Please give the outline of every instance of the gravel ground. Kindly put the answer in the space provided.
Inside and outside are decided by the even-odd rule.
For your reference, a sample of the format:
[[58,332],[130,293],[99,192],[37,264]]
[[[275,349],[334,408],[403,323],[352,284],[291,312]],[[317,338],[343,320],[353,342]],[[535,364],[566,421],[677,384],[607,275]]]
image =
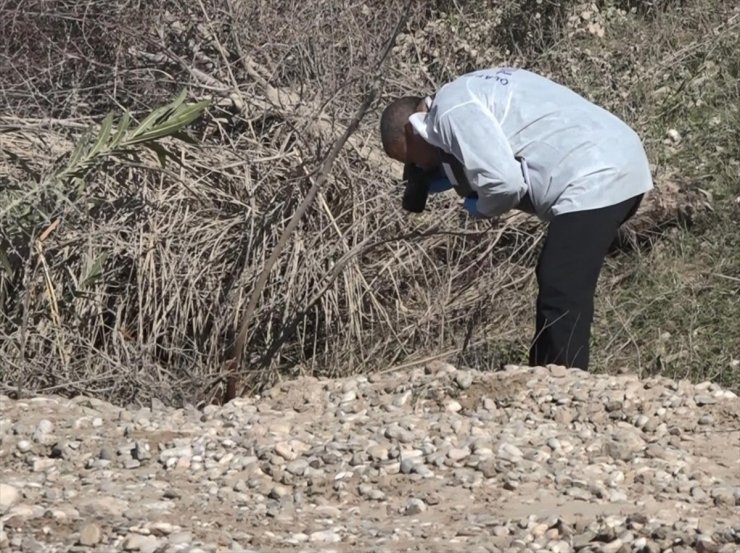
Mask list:
[[338,379],[301,378],[279,385],[261,397],[237,399],[222,407],[171,409],[157,403],[142,409],[124,409],[90,398],[38,397],[16,401],[0,395],[0,551],[31,553],[70,551],[169,553],[184,552],[502,552],[604,553],[705,552],[740,552],[740,398],[712,383],[697,384],[660,378],[640,379],[633,375],[603,376],[557,367],[510,367],[496,374],[456,369],[438,361],[418,370]]

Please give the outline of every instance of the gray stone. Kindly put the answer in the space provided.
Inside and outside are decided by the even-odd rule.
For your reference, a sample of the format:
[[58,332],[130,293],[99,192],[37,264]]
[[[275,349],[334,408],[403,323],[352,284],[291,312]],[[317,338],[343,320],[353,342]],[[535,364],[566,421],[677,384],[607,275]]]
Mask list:
[[43,495],[44,499],[49,500],[47,501],[53,502],[57,501],[62,498],[62,494],[61,490],[54,488],[50,488],[45,490]]
[[178,532],[174,532],[170,534],[167,541],[171,545],[182,545],[187,544],[193,541],[193,537],[191,532],[185,531],[180,531]]
[[35,538],[29,536],[22,539],[21,548],[22,553],[44,553],[45,549],[44,545],[36,540]]
[[291,461],[297,459],[300,454],[300,450],[302,445],[298,442],[278,442],[274,447],[275,453],[287,461]]
[[642,428],[644,432],[648,433],[652,433],[656,431],[656,430],[660,424],[660,420],[654,417],[649,417],[648,421],[645,424]]
[[400,472],[404,474],[411,474],[414,470],[416,466],[417,462],[413,459],[409,458],[401,459],[400,466]]
[[78,541],[80,545],[92,547],[98,544],[101,540],[102,536],[101,529],[95,523],[88,523],[83,525],[80,531],[80,535]]
[[37,442],[44,443],[48,439],[48,435],[52,433],[54,429],[54,426],[52,422],[46,419],[42,419],[37,425],[32,436],[32,439]]
[[147,460],[151,458],[150,449],[149,445],[145,442],[137,441],[131,451],[131,455],[134,460],[139,461],[143,461]]
[[699,394],[694,397],[694,402],[699,406],[709,405],[717,403],[716,399],[709,395],[703,394]]
[[487,459],[478,464],[477,469],[487,478],[494,478],[500,471],[497,462],[493,459]]
[[20,491],[15,487],[4,483],[0,483],[0,513],[4,513],[14,505],[17,503],[20,498]]
[[719,545],[712,541],[710,537],[703,535],[699,535],[696,539],[695,548],[697,553],[719,553]]
[[473,380],[473,376],[470,372],[464,371],[458,371],[455,376],[455,383],[460,389],[465,390],[469,388],[472,384]]
[[497,453],[498,457],[505,460],[514,462],[515,461],[519,461],[523,456],[522,451],[516,446],[506,442],[502,442],[498,448]]
[[153,534],[158,535],[169,535],[178,530],[179,530],[179,527],[167,522],[158,521],[158,522],[151,523],[146,526]]
[[714,501],[715,505],[719,505],[736,506],[736,491],[729,487],[722,486],[718,486],[710,489],[710,496]]
[[388,460],[389,448],[387,445],[379,444],[376,445],[370,446],[367,450],[368,454],[372,460],[379,461]]
[[587,490],[580,487],[575,486],[569,488],[566,492],[567,495],[574,499],[584,501],[591,501],[592,497],[591,493]]
[[546,367],[549,369],[551,375],[555,378],[566,378],[570,373],[569,369],[564,366],[551,364]]
[[413,516],[419,514],[423,512],[427,509],[427,506],[423,500],[417,498],[413,498],[408,500],[404,509],[404,514]]
[[561,540],[558,541],[550,542],[547,547],[553,553],[571,553],[572,549],[571,545],[567,541]]
[[153,553],[160,547],[160,540],[152,536],[131,533],[127,535],[123,542],[122,546],[124,551],[138,551],[141,553]]
[[34,473],[40,473],[45,472],[55,467],[57,462],[55,459],[47,458],[35,458],[32,463],[32,469]]
[[106,460],[112,460],[115,458],[115,454],[112,449],[108,446],[103,446],[100,451],[98,455],[99,459]]
[[468,448],[450,448],[447,453],[447,457],[453,461],[459,461],[469,456],[471,452]]
[[451,399],[446,402],[445,410],[449,412],[456,413],[462,410],[462,406],[457,400]]
[[279,485],[275,485],[277,486],[273,486],[268,495],[272,499],[279,500],[290,495],[291,494],[291,490],[285,486]]
[[632,459],[634,450],[627,444],[612,440],[610,440],[605,443],[604,450],[605,454],[616,460],[627,461]]
[[431,478],[435,476],[435,474],[428,466],[421,464],[415,466],[414,472],[423,478]]
[[286,465],[286,470],[290,473],[297,476],[302,476],[305,472],[309,465],[307,460],[301,458],[291,462]]
[[309,535],[309,541],[315,543],[337,543],[341,541],[341,536],[336,532],[332,530],[315,531]]
[[604,544],[600,546],[600,553],[619,553],[622,549],[624,545],[623,541],[618,538],[608,543]]
[[133,469],[139,468],[141,466],[141,462],[132,458],[130,459],[124,459],[123,463],[123,467],[130,470]]
[[596,533],[592,531],[587,531],[585,532],[579,533],[573,537],[573,546],[578,550],[587,547],[596,537]]
[[640,429],[644,429],[650,420],[649,416],[644,415],[640,415],[635,418],[635,426]]
[[355,390],[347,390],[342,396],[340,399],[340,403],[344,404],[354,402],[357,398],[357,394]]
[[358,486],[358,491],[361,496],[367,499],[377,501],[381,501],[385,499],[385,494],[381,491],[373,487],[370,484],[364,483]]
[[703,503],[707,501],[708,499],[706,492],[702,488],[698,486],[694,486],[691,490],[691,495],[696,502]]
[[159,458],[160,462],[165,464],[169,461],[173,461],[177,462],[178,459],[185,458],[191,458],[193,455],[193,451],[191,446],[187,445],[185,446],[177,447],[173,447],[165,450],[161,452]]

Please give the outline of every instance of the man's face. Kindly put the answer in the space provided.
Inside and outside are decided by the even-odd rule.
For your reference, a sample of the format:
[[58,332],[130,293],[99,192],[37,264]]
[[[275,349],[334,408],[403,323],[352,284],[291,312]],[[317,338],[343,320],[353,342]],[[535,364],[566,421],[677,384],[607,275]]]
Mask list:
[[[395,151],[390,152],[390,157],[402,163],[410,163],[415,165],[424,169],[431,169],[437,167],[441,162],[441,150],[428,143],[419,135],[415,131],[411,123],[407,122],[404,128],[404,140],[402,144],[399,144]],[[427,110],[425,103],[421,102],[417,108],[417,112],[426,112]]]
[[424,169],[431,169],[439,166],[441,159],[441,153],[439,149],[426,142],[422,137],[416,134],[411,124],[407,123],[405,131],[406,137],[406,161]]

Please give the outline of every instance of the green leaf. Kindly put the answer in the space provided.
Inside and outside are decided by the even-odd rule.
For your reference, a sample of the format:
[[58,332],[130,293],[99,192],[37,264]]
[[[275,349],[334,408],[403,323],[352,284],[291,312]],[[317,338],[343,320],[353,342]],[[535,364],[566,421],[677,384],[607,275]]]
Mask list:
[[128,142],[128,144],[135,144],[166,137],[171,135],[189,124],[192,120],[185,121],[185,122],[173,120],[137,137],[135,140]]
[[65,169],[66,170],[73,170],[74,166],[76,166],[82,158],[86,147],[88,146],[90,138],[90,134],[86,133],[79,142],[76,146],[72,153]]
[[126,110],[114,134],[113,127],[113,113],[109,113],[102,122],[97,137],[93,140],[94,135],[92,129],[83,135],[69,157],[66,166],[57,168],[51,175],[39,179],[45,186],[60,185],[81,185],[84,178],[96,165],[100,159],[109,156],[123,156],[130,155],[137,159],[136,152],[131,146],[142,145],[155,152],[163,167],[168,157],[180,163],[178,157],[155,142],[159,139],[170,136],[191,144],[199,143],[182,130],[202,115],[206,107],[211,103],[208,99],[191,104],[185,104],[186,90],[182,89],[169,104],[155,109],[134,129],[130,130],[131,116]]
[[110,135],[113,119],[113,114],[111,111],[106,117],[102,123],[100,133],[97,140],[95,144],[90,151],[88,155],[93,156],[97,155],[106,144]]
[[132,131],[131,136],[135,137],[144,132],[148,131],[151,127],[155,125],[157,120],[159,119],[164,111],[164,108],[159,107],[154,110]]
[[93,263],[93,264],[85,276],[81,279],[77,289],[80,290],[93,284],[101,277],[103,264],[104,264],[107,257],[106,253],[102,253]]
[[201,115],[208,103],[206,100],[192,105],[184,109],[175,117],[173,117],[159,125],[152,128],[146,132],[139,134],[134,138],[126,141],[127,144],[135,144],[168,136],[191,123]]
[[144,119],[133,133],[133,136],[138,136],[142,133],[148,131],[150,127],[151,127],[163,119],[163,116],[173,111],[184,101],[186,93],[184,88],[171,103],[163,107],[158,108],[152,111],[152,113]]
[[131,119],[130,113],[127,110],[123,115],[120,122],[116,132],[111,141],[112,147],[117,147],[120,143],[125,133],[128,129]]

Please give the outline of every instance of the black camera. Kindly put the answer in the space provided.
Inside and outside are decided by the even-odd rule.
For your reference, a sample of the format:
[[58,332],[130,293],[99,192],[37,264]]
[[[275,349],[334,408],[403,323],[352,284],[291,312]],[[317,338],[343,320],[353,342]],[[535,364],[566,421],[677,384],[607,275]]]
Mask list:
[[425,208],[429,193],[430,173],[412,164],[404,164],[403,180],[405,184],[405,188],[402,200],[402,206],[404,210],[415,213],[421,213]]
[[402,201],[402,207],[407,211],[417,213],[421,213],[425,208],[430,191],[430,187],[433,182],[445,177],[441,167],[429,169],[424,169],[412,164],[405,164],[404,168],[403,179],[405,183],[405,188]]
[[430,191],[440,191],[452,187],[460,198],[471,197],[478,197],[472,189],[462,166],[453,156],[445,154],[443,162],[454,174],[456,182],[451,183],[442,165],[429,169],[424,169],[410,163],[404,165],[403,179],[405,186],[402,203],[403,209],[410,212],[419,213],[424,210]]

